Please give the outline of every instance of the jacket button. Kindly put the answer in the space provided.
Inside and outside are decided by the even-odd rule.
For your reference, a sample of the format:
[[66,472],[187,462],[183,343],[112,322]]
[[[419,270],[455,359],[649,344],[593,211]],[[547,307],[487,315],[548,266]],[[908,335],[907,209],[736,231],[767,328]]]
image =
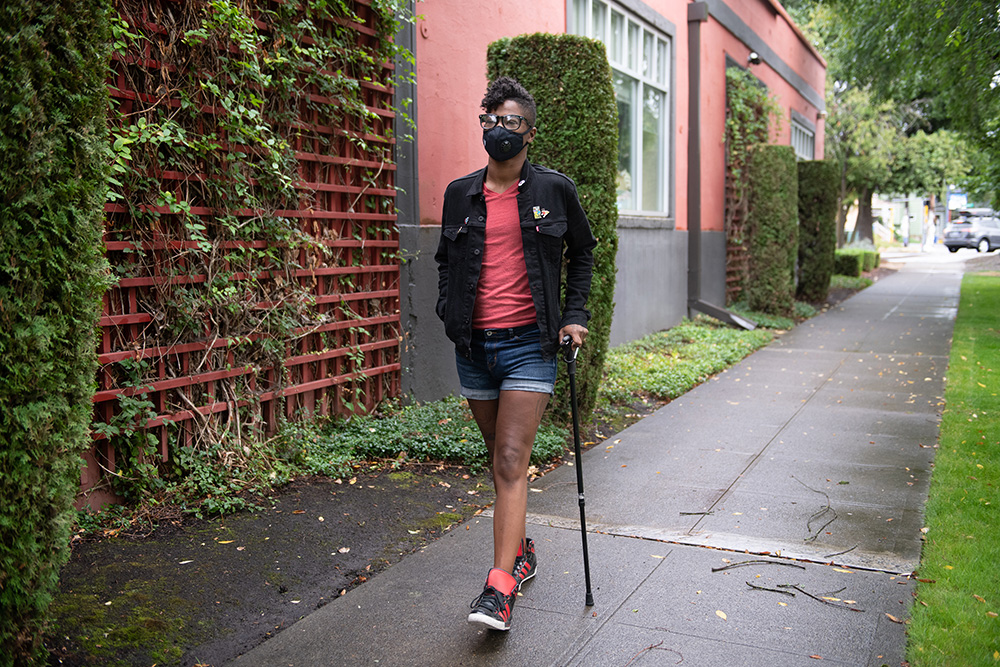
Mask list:
[[473,254],[478,256],[480,254],[480,250],[479,249],[475,249],[473,252]]
[[485,217],[481,215],[479,217],[478,215],[478,220],[481,222],[485,220]]

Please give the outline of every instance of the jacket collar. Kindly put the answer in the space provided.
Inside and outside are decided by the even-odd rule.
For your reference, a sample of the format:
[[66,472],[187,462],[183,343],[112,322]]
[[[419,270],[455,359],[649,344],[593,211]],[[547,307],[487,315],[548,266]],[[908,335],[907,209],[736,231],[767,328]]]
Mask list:
[[[536,170],[529,160],[525,160],[522,169],[518,186],[519,193],[525,191],[531,184]],[[487,167],[484,167],[475,173],[468,190],[467,195],[473,197],[482,195]]]

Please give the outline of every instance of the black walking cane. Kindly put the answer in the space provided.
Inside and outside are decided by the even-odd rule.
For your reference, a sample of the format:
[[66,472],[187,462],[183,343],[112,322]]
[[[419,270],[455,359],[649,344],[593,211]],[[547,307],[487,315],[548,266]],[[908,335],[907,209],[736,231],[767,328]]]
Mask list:
[[594,601],[591,586],[585,512],[585,500],[583,482],[582,460],[579,430],[579,420],[575,373],[578,349],[572,345],[572,338],[568,335],[562,340],[563,355],[566,362],[570,385],[571,408],[574,434],[574,446],[576,462],[576,470],[581,529],[586,590],[585,604],[593,607]]

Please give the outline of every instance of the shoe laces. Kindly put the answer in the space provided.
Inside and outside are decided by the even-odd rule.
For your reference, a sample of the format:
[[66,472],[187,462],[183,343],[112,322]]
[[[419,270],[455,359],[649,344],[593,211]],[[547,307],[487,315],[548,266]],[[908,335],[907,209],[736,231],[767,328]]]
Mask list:
[[501,609],[502,605],[502,593],[498,590],[491,586],[487,586],[479,596],[470,604],[470,608],[475,609],[481,607],[485,608],[487,611],[495,613]]

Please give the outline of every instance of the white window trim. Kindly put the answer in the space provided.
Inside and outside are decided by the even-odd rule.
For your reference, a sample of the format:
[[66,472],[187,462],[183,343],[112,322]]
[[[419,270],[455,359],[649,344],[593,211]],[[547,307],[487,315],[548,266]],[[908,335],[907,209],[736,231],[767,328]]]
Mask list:
[[[790,143],[798,159],[803,160],[815,160],[816,128],[801,114],[793,109],[790,112]],[[797,141],[797,135],[802,139]]]
[[[674,36],[638,15],[625,3],[614,0],[567,0],[567,32],[597,38],[605,44],[612,69],[639,82],[633,105],[635,113],[630,124],[633,133],[631,144],[639,154],[633,156],[633,208],[619,210],[620,214],[661,216],[670,215],[673,205],[671,184],[673,162],[670,157],[672,149],[672,125],[674,46]],[[653,88],[663,96],[659,132],[661,138],[658,154],[660,177],[660,205],[658,209],[642,209],[642,138],[644,93],[647,86]],[[620,59],[611,50],[612,14],[622,15],[625,19],[625,57]],[[603,36],[593,34],[593,4],[600,4],[606,7]],[[646,45],[644,36],[647,32],[654,36],[651,60],[645,75],[642,70],[642,51]],[[628,51],[629,25],[639,27],[637,45],[639,52],[633,62]],[[584,23],[583,29],[576,25],[575,7],[582,2]],[[665,64],[658,61],[661,54],[665,56]],[[661,52],[660,44],[666,46]]]

